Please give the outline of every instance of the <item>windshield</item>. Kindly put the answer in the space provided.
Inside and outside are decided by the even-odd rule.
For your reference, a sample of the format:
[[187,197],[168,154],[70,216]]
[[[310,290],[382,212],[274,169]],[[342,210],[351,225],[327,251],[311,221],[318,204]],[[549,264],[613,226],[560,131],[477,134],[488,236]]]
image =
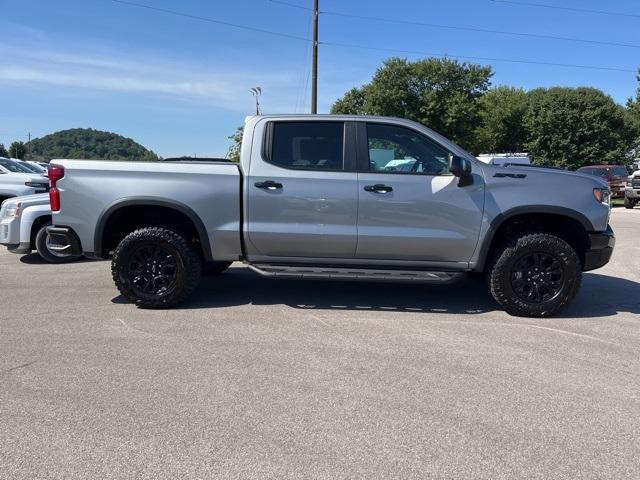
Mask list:
[[30,171],[28,172],[37,173],[41,173],[44,171],[40,168],[42,167],[37,166],[24,162],[15,162],[20,166],[25,168]]
[[6,159],[0,159],[0,165],[4,167],[11,172],[16,173],[33,173],[33,172],[19,163],[12,160]]
[[626,168],[622,166],[616,166],[618,167],[613,167],[612,171],[612,175],[615,176],[625,177],[628,176],[628,172]]

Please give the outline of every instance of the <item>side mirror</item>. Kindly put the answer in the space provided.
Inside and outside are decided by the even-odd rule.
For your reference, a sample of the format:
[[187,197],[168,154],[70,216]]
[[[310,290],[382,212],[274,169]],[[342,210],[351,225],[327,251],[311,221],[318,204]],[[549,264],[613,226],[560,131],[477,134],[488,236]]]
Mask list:
[[463,179],[470,178],[472,173],[472,167],[471,163],[468,159],[451,154],[450,153],[449,160],[449,169],[452,174],[458,178]]

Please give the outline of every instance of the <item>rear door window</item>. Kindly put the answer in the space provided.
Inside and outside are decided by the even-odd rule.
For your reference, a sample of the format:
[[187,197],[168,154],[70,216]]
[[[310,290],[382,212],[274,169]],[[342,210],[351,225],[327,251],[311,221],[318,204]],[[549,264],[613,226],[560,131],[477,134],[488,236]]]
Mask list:
[[271,147],[267,149],[267,162],[286,168],[312,170],[344,170],[344,122],[317,122],[272,122],[272,133]]

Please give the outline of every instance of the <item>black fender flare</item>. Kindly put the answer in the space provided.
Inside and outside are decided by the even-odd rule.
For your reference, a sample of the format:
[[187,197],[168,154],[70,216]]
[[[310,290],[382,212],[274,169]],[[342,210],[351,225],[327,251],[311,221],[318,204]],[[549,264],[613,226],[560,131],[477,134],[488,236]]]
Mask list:
[[550,214],[567,217],[577,221],[584,227],[586,233],[596,231],[590,220],[583,214],[575,210],[565,207],[546,205],[528,205],[524,206],[515,207],[499,214],[492,220],[488,229],[482,240],[474,270],[479,271],[483,271],[486,263],[487,257],[491,248],[495,234],[506,221],[516,216],[526,214]]
[[195,211],[188,206],[180,202],[172,200],[168,200],[152,197],[138,196],[140,197],[129,197],[114,201],[105,208],[100,215],[94,231],[94,254],[99,258],[104,258],[102,251],[102,240],[106,224],[111,215],[122,208],[133,206],[159,206],[173,209],[187,216],[193,223],[199,236],[205,261],[213,261],[211,248],[207,231],[202,220]]

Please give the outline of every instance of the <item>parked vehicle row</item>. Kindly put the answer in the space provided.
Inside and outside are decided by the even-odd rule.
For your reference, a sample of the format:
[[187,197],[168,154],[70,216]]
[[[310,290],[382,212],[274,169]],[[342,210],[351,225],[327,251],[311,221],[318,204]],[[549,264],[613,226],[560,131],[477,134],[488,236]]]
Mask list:
[[22,162],[11,159],[0,157],[0,203],[8,198],[33,194],[47,192],[49,183],[47,177],[41,173],[37,173],[24,166]]
[[626,183],[629,173],[626,167],[621,165],[592,165],[579,168],[577,172],[597,176],[606,181],[611,190],[612,198],[624,198]]
[[625,202],[624,204],[627,209],[631,209],[640,203],[640,169],[629,176],[626,183],[625,192]]
[[616,241],[608,224],[610,212],[609,184],[596,176],[524,165],[483,163],[447,139],[417,123],[394,118],[314,115],[310,116],[255,116],[246,121],[239,164],[224,162],[115,162],[55,160],[49,172],[53,226],[48,228],[54,248],[98,258],[112,257],[112,277],[121,294],[143,308],[167,308],[183,302],[196,287],[204,264],[221,271],[233,261],[243,261],[260,274],[271,277],[327,278],[448,283],[469,272],[486,274],[492,296],[512,315],[543,317],[559,312],[573,300],[580,286],[582,272],[601,267],[609,261]]
[[0,211],[0,244],[7,247],[9,251],[19,254],[28,254],[35,250],[46,261],[52,263],[62,263],[75,260],[81,256],[72,255],[63,251],[51,249],[51,241],[46,229],[51,223],[51,212],[49,200],[49,195],[45,193],[12,198],[3,202]]

